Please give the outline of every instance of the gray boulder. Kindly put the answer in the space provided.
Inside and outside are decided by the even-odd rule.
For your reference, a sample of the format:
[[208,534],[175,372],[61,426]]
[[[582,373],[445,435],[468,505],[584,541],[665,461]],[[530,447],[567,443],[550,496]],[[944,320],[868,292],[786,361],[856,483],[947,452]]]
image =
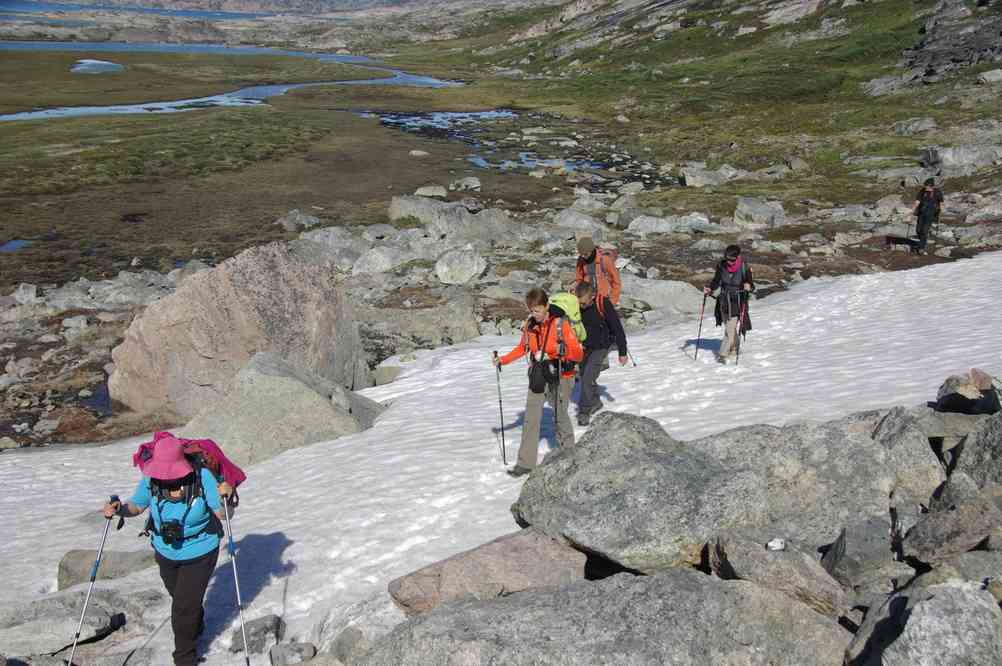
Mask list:
[[302,213],[299,209],[295,209],[276,220],[274,224],[282,227],[287,231],[292,232],[296,232],[302,229],[309,229],[322,223],[317,217]]
[[271,351],[291,364],[343,386],[361,388],[370,384],[356,324],[349,306],[334,277],[336,268],[321,245],[307,241],[296,241],[291,244],[275,243],[247,250],[211,270],[200,272],[186,280],[174,293],[153,304],[133,320],[122,343],[112,351],[115,369],[109,380],[110,397],[143,414],[170,411],[183,418],[191,418],[202,406],[222,393],[225,385],[257,351]]
[[891,597],[878,611],[869,613],[846,652],[846,666],[924,666],[1002,664],[1002,611],[991,594],[974,583],[952,582],[902,592]]
[[[399,353],[411,352],[416,349],[436,347],[463,342],[478,337],[480,333],[475,299],[468,290],[451,286],[436,298],[436,302],[416,307],[404,308],[358,304],[354,306],[354,314],[357,319],[366,355],[379,361]],[[365,295],[360,295],[354,302],[358,303]]]
[[472,176],[468,176],[456,180],[449,185],[449,189],[453,191],[480,191],[482,186],[480,179]]
[[896,561],[893,542],[891,537],[892,527],[888,518],[874,517],[865,520],[853,522],[843,529],[838,538],[825,552],[820,565],[851,593],[850,602],[852,606],[868,607],[882,602],[886,595],[898,589],[914,576],[914,569],[905,563]]
[[[0,606],[0,645],[7,655],[30,655],[51,654],[71,644],[79,621],[87,590],[82,586],[75,590],[63,591],[26,602],[11,601]],[[80,640],[85,642],[92,639],[104,637],[121,628],[127,622],[139,622],[144,602],[152,606],[166,595],[159,593],[136,593],[127,598],[108,590],[95,590],[90,600],[81,631]]]
[[[103,580],[119,578],[149,567],[155,566],[156,562],[152,549],[147,547],[141,550],[128,552],[104,550],[96,579]],[[71,550],[65,554],[58,564],[57,589],[62,590],[83,582],[89,581],[91,569],[97,555],[97,550]]]
[[996,69],[987,71],[981,73],[978,78],[978,83],[985,85],[989,85],[1002,84],[1002,69]]
[[968,475],[979,487],[983,487],[988,483],[1002,484],[1002,412],[989,417],[985,417],[973,431],[966,435],[956,449],[958,461],[955,470]]
[[485,260],[470,244],[465,247],[453,249],[446,252],[438,259],[435,265],[435,271],[438,278],[443,284],[465,284],[481,275],[485,270],[487,265]]
[[[278,643],[283,639],[286,627],[284,621],[278,616],[271,614],[247,622],[245,627],[247,638],[247,653],[252,654],[262,654]],[[230,651],[234,653],[243,652],[245,647],[242,630],[238,627],[232,632]]]
[[726,175],[716,170],[712,170],[693,166],[689,166],[681,168],[681,181],[684,186],[698,188],[710,186],[718,186],[726,183],[729,179]]
[[722,579],[746,580],[768,589],[777,591],[805,604],[820,614],[837,620],[846,607],[845,593],[839,584],[819,563],[815,556],[800,550],[787,538],[784,550],[770,550],[765,545],[778,536],[763,530],[735,530],[718,535],[709,548],[710,564],[714,573]]
[[[892,499],[900,479],[933,479],[942,474],[941,465],[927,444],[922,448],[916,439],[909,437],[897,445],[875,440],[872,434],[887,412],[876,411],[860,413],[825,423],[797,423],[781,427],[757,425],[738,428],[686,443],[730,468],[748,467],[759,471],[768,490],[768,515],[773,529],[779,533],[795,534],[803,547],[814,548],[833,543],[844,526],[871,517],[886,518],[890,512]],[[920,486],[911,485],[908,492],[919,492]],[[938,483],[928,488],[926,498],[935,490]],[[925,466],[925,474],[912,465]]]
[[923,424],[908,410],[902,407],[891,408],[874,429],[872,437],[886,452],[886,463],[895,470],[894,488],[891,502],[903,533],[912,526],[920,513],[919,507],[927,504],[931,495],[946,479],[946,474],[930,446],[929,439],[923,428]]
[[444,603],[469,597],[487,600],[538,587],[558,587],[584,578],[587,558],[584,554],[531,528],[504,536],[391,581],[388,587],[389,593],[399,608],[409,615],[424,613]]
[[997,381],[989,374],[975,368],[963,375],[949,376],[938,389],[935,408],[939,411],[972,414],[994,414],[1002,409],[1002,382]]
[[443,199],[447,197],[448,193],[445,187],[440,185],[427,185],[419,188],[414,192],[415,196],[439,198]]
[[920,162],[924,167],[942,170],[946,175],[957,176],[973,174],[980,169],[1002,162],[1002,145],[978,144],[968,144],[947,147],[933,146],[924,149],[920,158]]
[[989,591],[1002,603],[1002,579],[1002,551],[971,551],[956,556],[942,562],[935,568],[919,577],[912,585],[916,587],[927,587],[958,580],[987,585]]
[[341,270],[347,272],[352,270],[356,261],[371,248],[371,243],[342,227],[327,227],[305,232],[300,235],[301,239],[319,244],[328,250],[331,261]]
[[388,272],[411,261],[419,258],[415,253],[405,248],[392,245],[380,245],[370,249],[360,256],[353,264],[352,271],[353,275],[364,274],[383,273]]
[[581,666],[595,664],[731,664],[736,666],[768,663],[778,666],[841,666],[844,648],[852,637],[837,624],[781,594],[743,581],[722,581],[691,570],[676,570],[655,576],[634,577],[624,573],[598,582],[581,581],[558,589],[530,591],[487,602],[463,600],[402,624],[378,643],[359,663],[365,666],[424,666],[428,664],[462,664],[466,666],[505,664]]
[[245,466],[271,458],[282,451],[359,432],[369,425],[383,407],[371,400],[349,392],[332,382],[293,367],[276,355],[262,352],[257,354],[234,377],[223,395],[206,403],[202,411],[178,432],[183,436],[195,438],[211,438],[221,445],[236,464]]
[[12,296],[18,305],[34,305],[42,303],[43,299],[38,294],[38,289],[36,285],[27,283],[20,283],[12,294]]
[[759,199],[748,197],[739,197],[734,216],[734,221],[736,225],[744,229],[761,229],[783,225],[786,221],[785,210],[780,202],[767,202]]
[[954,471],[948,480],[935,491],[929,501],[929,510],[933,512],[954,510],[957,506],[975,499],[979,494],[981,490],[976,482],[963,472]]
[[906,535],[903,542],[903,549],[905,554],[927,564],[934,565],[986,544],[993,550],[999,550],[1002,544],[1002,488],[991,483],[974,498],[957,503],[953,509],[926,513]]
[[290,666],[294,664],[307,663],[314,663],[313,659],[317,652],[316,647],[310,643],[282,643],[271,648],[269,652],[269,658],[271,666]]
[[736,467],[725,467],[695,448],[676,443],[654,420],[626,414],[602,413],[576,446],[555,451],[528,477],[511,511],[519,525],[536,527],[551,537],[565,539],[580,548],[602,556],[625,567],[647,573],[700,562],[704,545],[715,535],[731,527],[763,525],[767,521],[766,488],[761,475]]
[[513,233],[511,220],[504,211],[497,209],[487,209],[473,215],[461,202],[447,203],[416,196],[399,196],[392,199],[389,211],[389,217],[392,222],[412,217],[424,224],[434,239],[447,239],[457,242],[479,242],[490,243],[502,241],[510,237]]
[[587,232],[598,230],[604,230],[604,225],[593,217],[571,208],[562,211],[554,217],[553,222],[557,226],[580,231]]
[[623,272],[621,276],[624,298],[645,303],[654,309],[663,309],[678,313],[698,313],[702,302],[702,292],[686,282],[642,278]]
[[912,118],[894,123],[893,130],[898,136],[911,136],[939,129],[935,119],[926,117],[927,118]]

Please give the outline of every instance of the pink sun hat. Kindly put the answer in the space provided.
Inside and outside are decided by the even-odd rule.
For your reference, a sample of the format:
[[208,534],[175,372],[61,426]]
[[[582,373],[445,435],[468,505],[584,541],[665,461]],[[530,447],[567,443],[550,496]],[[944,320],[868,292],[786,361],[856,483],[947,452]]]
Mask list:
[[182,443],[176,438],[169,436],[157,440],[151,459],[140,469],[144,475],[157,480],[168,481],[182,478],[192,473],[194,470],[184,457]]

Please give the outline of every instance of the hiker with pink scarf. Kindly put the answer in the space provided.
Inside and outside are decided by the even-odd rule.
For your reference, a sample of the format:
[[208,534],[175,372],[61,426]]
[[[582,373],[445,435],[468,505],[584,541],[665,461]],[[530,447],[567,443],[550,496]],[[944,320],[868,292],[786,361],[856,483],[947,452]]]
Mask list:
[[708,295],[719,288],[719,293],[716,298],[715,317],[717,326],[725,325],[725,336],[717,356],[718,363],[726,364],[731,357],[738,352],[741,339],[752,327],[748,311],[749,294],[755,289],[751,268],[741,255],[741,248],[737,245],[730,245],[726,248],[724,258],[717,264],[714,277],[710,284],[704,287],[704,293]]

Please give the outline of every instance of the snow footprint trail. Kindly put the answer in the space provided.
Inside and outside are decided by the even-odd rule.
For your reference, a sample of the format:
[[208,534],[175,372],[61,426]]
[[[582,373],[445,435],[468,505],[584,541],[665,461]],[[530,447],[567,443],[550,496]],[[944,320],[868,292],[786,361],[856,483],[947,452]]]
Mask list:
[[[508,510],[521,484],[503,473],[498,446],[497,386],[490,351],[509,351],[516,338],[482,338],[460,346],[420,352],[395,383],[364,391],[371,398],[392,403],[373,429],[353,436],[292,451],[251,468],[234,525],[242,546],[239,559],[249,618],[284,611],[290,636],[308,640],[319,621],[376,595],[383,598],[390,579],[517,529]],[[833,418],[851,411],[929,400],[944,377],[976,365],[1002,376],[998,341],[999,317],[992,297],[1002,279],[1002,253],[911,271],[809,281],[751,306],[754,328],[743,347],[740,366],[719,366],[704,346],[697,362],[681,347],[696,336],[696,320],[653,329],[629,339],[639,366],[614,366],[600,377],[606,410],[644,414],[658,420],[677,439],[691,439],[739,425]],[[130,493],[137,479],[130,460],[135,441],[103,447],[0,455],[0,527],[13,538],[0,542],[0,576],[6,583],[0,601],[28,598],[55,587],[56,565],[67,549],[96,547],[102,520],[81,521],[111,492]],[[210,633],[214,636],[208,665],[231,663],[223,652],[237,618],[232,612],[232,581],[219,570],[209,594]],[[525,366],[518,362],[503,369],[502,381],[509,463],[516,455],[526,388]],[[149,547],[133,536],[141,527],[134,521],[110,539],[109,549],[134,550]],[[703,338],[717,341],[722,332],[707,316]],[[543,433],[553,432],[549,410]]]

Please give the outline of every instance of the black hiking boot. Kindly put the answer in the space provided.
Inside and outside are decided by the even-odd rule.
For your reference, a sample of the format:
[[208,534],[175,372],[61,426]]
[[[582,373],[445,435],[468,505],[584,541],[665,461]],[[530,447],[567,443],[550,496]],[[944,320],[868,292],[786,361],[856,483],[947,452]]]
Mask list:
[[507,470],[507,474],[511,476],[517,478],[529,474],[531,470],[527,468],[516,465],[514,468]]
[[588,426],[590,423],[591,414],[588,412],[579,412],[577,418],[577,422],[579,426]]

